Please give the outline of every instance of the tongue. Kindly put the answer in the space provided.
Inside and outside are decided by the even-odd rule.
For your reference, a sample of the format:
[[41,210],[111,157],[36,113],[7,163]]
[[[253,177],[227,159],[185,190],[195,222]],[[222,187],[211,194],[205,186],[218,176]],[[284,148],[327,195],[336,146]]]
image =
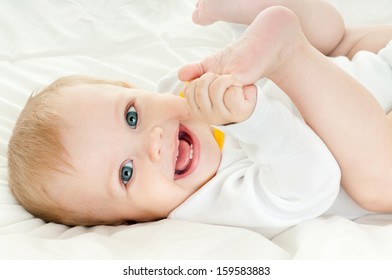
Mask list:
[[190,149],[191,151],[190,145],[187,141],[183,140],[180,140],[179,143],[178,151],[178,155],[176,164],[175,169],[178,171],[184,171],[188,165],[190,161],[189,154],[190,156]]

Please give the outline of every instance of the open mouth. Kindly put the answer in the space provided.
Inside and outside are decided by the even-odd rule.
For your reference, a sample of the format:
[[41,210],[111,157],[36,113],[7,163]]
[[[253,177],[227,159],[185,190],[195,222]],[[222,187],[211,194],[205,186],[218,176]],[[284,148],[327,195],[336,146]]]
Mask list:
[[186,173],[190,168],[192,164],[194,153],[194,146],[192,142],[192,140],[188,133],[186,132],[182,129],[180,129],[178,136],[179,142],[178,149],[178,153],[175,165],[175,175],[182,175]]

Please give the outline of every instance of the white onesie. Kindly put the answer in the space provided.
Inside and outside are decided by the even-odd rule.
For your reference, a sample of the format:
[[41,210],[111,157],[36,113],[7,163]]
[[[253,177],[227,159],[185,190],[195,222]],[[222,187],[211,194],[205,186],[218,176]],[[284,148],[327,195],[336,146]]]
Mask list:
[[[340,187],[340,171],[336,161],[324,143],[305,123],[289,98],[271,81],[265,80],[259,83],[256,109],[249,119],[241,123],[219,127],[225,134],[222,161],[216,176],[170,213],[169,218],[222,225],[245,227],[259,232],[266,236],[271,237],[286,229],[303,221],[325,214],[337,214],[353,219],[368,213],[353,202]],[[332,59],[340,66],[364,84],[375,96],[386,112],[392,110],[392,43],[377,55],[367,52],[359,52],[352,61],[342,57]],[[159,86],[159,91],[164,92],[170,91],[178,95],[181,85],[173,86],[173,77],[163,79]]]

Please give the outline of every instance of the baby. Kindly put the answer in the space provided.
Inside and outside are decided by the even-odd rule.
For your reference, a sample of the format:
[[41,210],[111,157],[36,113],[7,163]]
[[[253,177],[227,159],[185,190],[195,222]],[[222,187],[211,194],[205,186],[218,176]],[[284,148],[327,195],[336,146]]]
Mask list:
[[[331,207],[339,191],[340,173],[338,162],[342,171],[342,185],[354,200],[371,210],[389,211],[392,191],[387,187],[388,176],[378,177],[389,169],[392,159],[392,137],[385,114],[377,102],[362,85],[349,76],[321,53],[333,55],[354,55],[366,36],[358,35],[359,40],[351,42],[351,34],[363,34],[358,31],[345,31],[339,14],[327,3],[320,1],[199,1],[194,17],[195,22],[205,24],[220,20],[251,24],[240,39],[220,52],[197,63],[184,66],[179,73],[180,80],[191,81],[183,91],[185,97],[147,92],[123,82],[106,81],[87,77],[68,77],[60,79],[29,99],[15,127],[9,146],[9,182],[15,196],[27,210],[44,220],[74,225],[119,224],[128,221],[149,221],[167,217],[219,224],[256,228],[266,234],[321,215]],[[295,114],[295,110],[252,84],[266,76],[283,89],[296,105],[305,120],[323,141]],[[213,125],[226,133],[222,151],[215,138]],[[378,41],[371,43],[374,48],[385,46],[391,34],[383,31]],[[321,16],[308,18],[307,13],[318,11]],[[376,167],[364,164],[373,161]],[[330,21],[337,25],[332,30]],[[279,4],[287,7],[270,7]]]

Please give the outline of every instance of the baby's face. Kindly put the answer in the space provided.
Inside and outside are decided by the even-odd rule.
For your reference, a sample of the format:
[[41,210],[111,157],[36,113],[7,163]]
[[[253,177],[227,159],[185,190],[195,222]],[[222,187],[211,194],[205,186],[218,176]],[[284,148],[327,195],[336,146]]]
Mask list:
[[221,159],[221,152],[213,137],[211,127],[200,122],[190,119],[187,105],[185,100],[177,96],[147,92],[142,90],[109,85],[84,84],[61,89],[61,96],[57,105],[60,113],[65,120],[66,124],[62,130],[62,140],[68,155],[69,162],[74,168],[69,176],[64,176],[61,183],[64,187],[56,187],[49,190],[49,195],[66,208],[79,211],[106,220],[120,222],[126,220],[146,221],[166,217],[169,213],[198,189],[216,173]]

